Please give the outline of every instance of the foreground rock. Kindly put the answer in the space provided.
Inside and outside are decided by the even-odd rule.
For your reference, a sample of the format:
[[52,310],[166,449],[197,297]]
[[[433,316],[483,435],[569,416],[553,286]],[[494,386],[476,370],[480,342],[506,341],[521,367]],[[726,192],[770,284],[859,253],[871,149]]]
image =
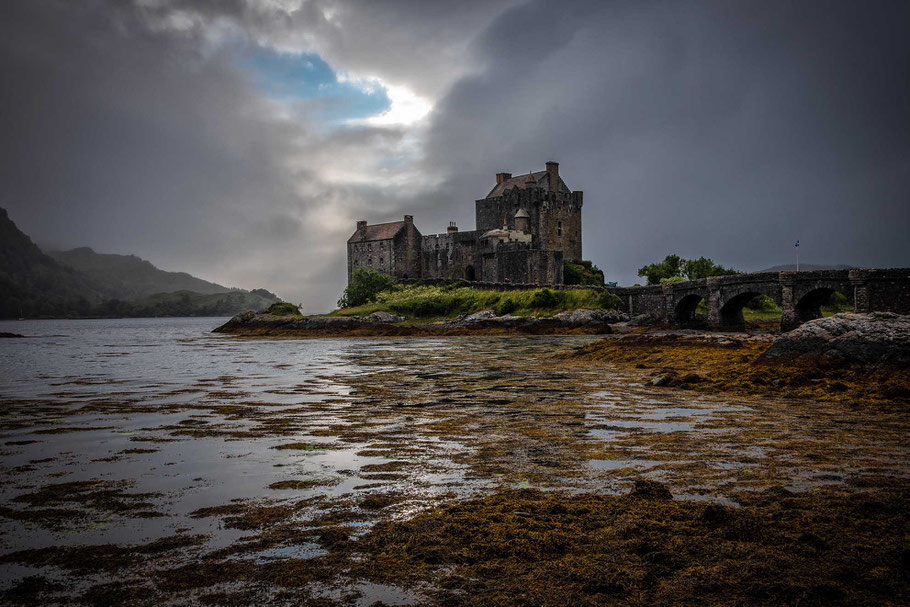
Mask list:
[[404,317],[382,312],[376,312],[364,317],[318,316],[307,317],[277,316],[247,312],[236,316],[213,331],[243,336],[285,336],[292,337],[357,336],[390,336],[403,335],[426,336],[440,335],[503,334],[611,334],[610,324],[623,320],[623,316],[612,311],[598,310],[578,310],[559,314],[553,317],[525,317],[508,315],[498,316],[490,310],[462,316],[452,321],[422,324],[406,324]]
[[764,355],[765,359],[816,358],[845,363],[872,363],[901,364],[910,363],[910,316],[887,313],[876,313],[864,314],[844,313],[825,318],[810,321],[793,330],[778,337]]

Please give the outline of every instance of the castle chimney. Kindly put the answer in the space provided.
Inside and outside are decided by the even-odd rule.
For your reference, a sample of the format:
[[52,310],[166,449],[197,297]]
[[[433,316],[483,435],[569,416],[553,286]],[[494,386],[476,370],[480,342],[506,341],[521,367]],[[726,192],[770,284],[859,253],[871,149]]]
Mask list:
[[447,229],[447,234],[457,233],[458,232],[458,228],[455,221],[450,221],[448,226]]
[[411,215],[404,215],[404,223],[410,225],[414,224],[413,223],[413,216]]
[[496,176],[496,181],[497,185],[498,185],[510,179],[511,179],[512,175],[511,173],[497,173]]
[[363,220],[357,222],[357,226],[356,231],[360,240],[364,240],[366,235],[367,221]]
[[559,181],[558,162],[548,161],[546,163],[549,185],[549,191],[554,192],[558,191]]

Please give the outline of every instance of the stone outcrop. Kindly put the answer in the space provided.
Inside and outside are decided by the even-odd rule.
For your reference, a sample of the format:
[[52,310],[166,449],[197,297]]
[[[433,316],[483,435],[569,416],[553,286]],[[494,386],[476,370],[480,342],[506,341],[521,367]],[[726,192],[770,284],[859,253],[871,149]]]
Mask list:
[[881,312],[863,314],[845,313],[810,321],[793,330],[778,337],[764,355],[767,359],[803,358],[819,358],[843,363],[886,364],[910,364],[910,316]]
[[365,316],[364,319],[370,322],[389,323],[399,323],[405,321],[405,317],[382,311],[377,311]]
[[629,316],[621,312],[614,310],[592,309],[579,309],[571,312],[563,312],[555,315],[555,318],[571,327],[576,327],[616,323],[619,322],[629,320]]
[[303,317],[288,316],[284,317],[248,312],[238,315],[213,331],[245,336],[285,336],[316,337],[326,336],[411,335],[518,334],[558,334],[562,333],[607,334],[612,332],[610,325],[626,318],[623,314],[611,311],[597,310],[578,310],[559,314],[553,317],[527,317],[508,315],[497,316],[491,309],[462,316],[450,321],[424,324],[402,324],[406,318],[384,312],[376,312],[364,317],[321,316]]

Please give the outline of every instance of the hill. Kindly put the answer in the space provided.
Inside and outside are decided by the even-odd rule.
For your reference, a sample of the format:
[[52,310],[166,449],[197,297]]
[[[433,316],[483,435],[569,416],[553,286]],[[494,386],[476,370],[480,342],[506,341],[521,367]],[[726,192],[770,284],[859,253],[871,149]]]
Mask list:
[[280,299],[264,289],[249,291],[228,288],[179,272],[166,272],[135,256],[99,254],[86,247],[53,254],[56,258],[44,253],[9,217],[5,209],[0,208],[0,318],[37,317],[109,317],[234,315],[248,310],[261,310]]
[[201,294],[227,293],[231,290],[220,285],[197,278],[185,272],[170,272],[159,269],[149,262],[134,255],[100,254],[88,247],[83,247],[65,251],[50,251],[46,253],[59,263],[78,271],[85,275],[109,297],[124,300],[132,300],[141,299],[159,293],[168,293],[180,291],[190,291]]
[[110,300],[103,305],[104,315],[118,317],[171,317],[194,316],[230,316],[250,310],[264,310],[277,301],[277,297],[267,291],[261,289],[252,291],[234,290],[223,293],[203,294],[184,290],[170,293],[158,293],[136,301]]
[[39,316],[87,315],[105,299],[102,290],[83,274],[61,265],[41,251],[28,236],[21,232],[9,217],[5,209],[0,208],[0,317]]

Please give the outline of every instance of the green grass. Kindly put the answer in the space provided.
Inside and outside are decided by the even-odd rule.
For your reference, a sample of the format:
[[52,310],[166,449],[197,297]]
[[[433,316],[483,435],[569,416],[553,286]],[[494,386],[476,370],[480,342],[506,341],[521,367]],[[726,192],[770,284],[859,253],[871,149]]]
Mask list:
[[523,316],[548,316],[564,311],[570,311],[583,308],[601,308],[601,293],[590,289],[552,290],[547,289],[498,291],[453,285],[446,286],[428,285],[397,285],[391,290],[379,293],[375,302],[353,307],[338,309],[330,314],[338,316],[359,316],[381,311],[397,314],[410,318],[433,319],[445,319],[489,309],[500,311],[511,309],[510,313]]
[[297,306],[286,302],[277,302],[268,307],[268,313],[277,316],[302,316]]

